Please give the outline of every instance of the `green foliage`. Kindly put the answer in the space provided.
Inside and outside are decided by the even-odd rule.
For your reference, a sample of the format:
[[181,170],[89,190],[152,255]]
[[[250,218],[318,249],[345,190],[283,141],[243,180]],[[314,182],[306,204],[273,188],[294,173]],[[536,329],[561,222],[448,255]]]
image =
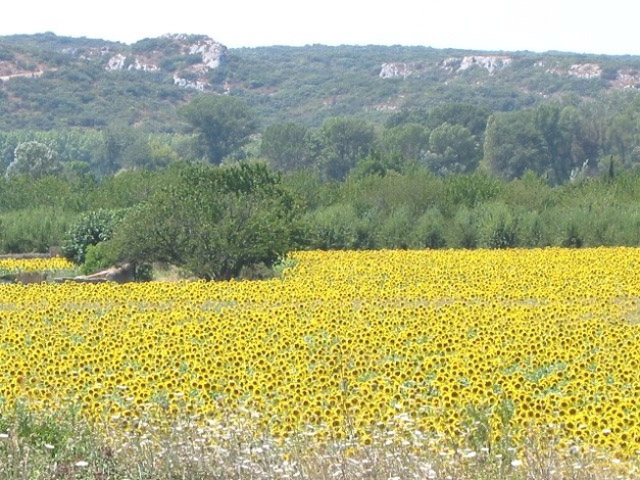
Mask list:
[[61,245],[66,231],[75,218],[75,215],[53,207],[34,207],[5,212],[0,215],[0,251],[10,253],[39,252],[47,252],[49,247]]
[[272,125],[266,129],[262,136],[260,148],[260,153],[264,158],[268,159],[271,165],[278,170],[289,172],[295,170],[312,166],[318,154],[318,146],[307,127],[290,122],[286,123]]
[[481,245],[488,248],[506,248],[515,247],[520,244],[519,231],[519,217],[513,210],[504,204],[500,203],[492,203],[484,206],[483,211],[479,212],[481,225],[480,227]]
[[356,163],[355,167],[350,171],[349,176],[358,179],[366,178],[368,176],[378,176],[382,177],[391,172],[399,173],[403,168],[403,163],[401,158],[396,155],[383,155],[376,151],[372,151],[368,156],[360,158]]
[[321,208],[313,212],[307,216],[306,220],[312,230],[312,247],[326,250],[349,249],[355,249],[358,243],[359,237],[359,227],[360,221],[353,206],[340,204],[336,204],[328,207]]
[[294,197],[282,187],[280,180],[261,164],[241,164],[223,168],[214,168],[200,165],[184,166],[174,172],[177,176],[172,183],[159,191],[147,202],[132,210],[116,231],[112,243],[120,259],[138,263],[165,262],[185,268],[200,277],[210,279],[226,279],[237,277],[243,269],[262,264],[270,267],[290,249],[294,247],[295,223],[299,208]]
[[382,221],[377,232],[377,245],[387,248],[397,248],[404,249],[408,248],[411,242],[410,235],[413,227],[414,221],[410,206],[407,205],[394,210]]
[[111,266],[115,263],[109,248],[108,242],[101,242],[94,245],[88,245],[86,249],[84,262],[81,269],[82,273],[86,275],[105,269]]
[[429,113],[425,123],[432,129],[447,122],[450,125],[458,125],[465,128],[474,136],[480,138],[484,134],[488,118],[492,112],[488,108],[472,104],[452,102],[453,103],[445,103],[435,106]]
[[445,219],[438,209],[433,207],[425,211],[417,220],[411,232],[411,247],[416,248],[422,248],[438,249],[446,247],[445,230]]
[[536,115],[534,111],[527,110],[505,114],[497,114],[490,117],[487,127],[484,149],[484,158],[488,165],[490,171],[496,175],[508,180],[520,178],[526,170],[531,170],[540,175],[548,172],[551,162],[551,157],[548,146],[542,133],[536,126]]
[[[612,154],[624,169],[640,166],[640,95],[633,89],[614,88],[620,72],[640,69],[638,57],[598,57],[520,52],[509,54],[513,61],[506,68],[489,73],[478,66],[463,71],[443,68],[443,61],[480,52],[440,50],[422,47],[341,46],[271,47],[229,50],[221,67],[208,71],[209,89],[205,95],[174,85],[173,76],[201,60],[198,54],[183,54],[183,47],[173,38],[145,39],[131,46],[99,40],[60,37],[48,34],[3,37],[0,58],[25,75],[3,82],[0,106],[0,166],[6,170],[19,143],[35,141],[48,145],[63,165],[65,173],[105,176],[122,169],[157,169],[179,160],[195,161],[205,157],[217,165],[227,156],[231,161],[256,157],[259,141],[243,151],[258,122],[267,127],[261,143],[261,152],[276,169],[318,168],[330,179],[343,180],[358,162],[377,149],[384,163],[395,165],[392,170],[403,171],[418,159],[426,160],[438,173],[471,172],[483,156],[482,168],[506,180],[519,178],[530,169],[554,186],[603,172]],[[131,62],[136,54],[150,56],[159,66],[158,71],[110,70],[104,68],[109,56],[95,55],[102,47],[127,56]],[[595,62],[603,68],[602,79],[580,79],[567,73],[572,64]],[[379,78],[380,65],[391,61],[406,63],[413,73],[405,79]],[[350,122],[349,140],[329,127],[337,119]],[[369,162],[357,174],[381,173],[381,162]],[[188,121],[198,137],[182,135]],[[368,127],[385,124],[379,136]],[[553,74],[537,62],[555,66]],[[189,36],[185,42],[203,40],[198,36]],[[359,130],[366,138],[353,142]],[[476,143],[473,149],[467,135]]]
[[363,121],[349,118],[330,118],[324,122],[320,131],[320,136],[323,147],[323,169],[328,179],[342,180],[355,165],[358,159],[364,157],[370,153],[374,146],[375,136],[373,126]]
[[55,157],[54,153],[48,145],[34,141],[19,143],[15,149],[13,162],[7,167],[6,176],[11,177],[21,175],[27,175],[36,179],[46,176],[51,176],[59,174],[62,170],[62,165]]
[[433,171],[442,175],[447,175],[457,173],[471,173],[476,169],[479,158],[479,151],[478,146],[470,131],[461,125],[443,123],[432,131],[429,138],[429,153],[426,158],[429,166]]
[[528,247],[546,247],[554,244],[551,231],[553,227],[553,223],[549,217],[536,211],[529,211],[522,214],[520,224],[520,232],[519,237],[521,246]]
[[[123,216],[123,211],[100,209],[101,210],[91,211],[81,216],[78,220],[69,230],[66,235],[62,245],[64,256],[78,264],[84,263],[88,247],[97,245],[110,239],[116,226]],[[103,251],[99,250],[93,252],[93,256],[92,261],[95,262],[97,256]]]
[[562,234],[560,245],[563,247],[574,248],[581,248],[584,244],[584,239],[580,231],[579,225],[574,221],[570,219],[563,225],[563,229]]
[[420,160],[429,149],[430,131],[425,127],[419,124],[413,123],[406,123],[386,129],[382,135],[381,148],[384,153],[389,156],[398,157],[404,162]]
[[182,135],[148,134],[136,129],[120,126],[111,126],[101,132],[89,130],[24,131],[0,132],[0,166],[6,168],[14,159],[14,151],[20,143],[37,142],[47,145],[52,151],[55,158],[61,163],[65,173],[70,175],[91,174],[102,176],[110,174],[122,168],[134,169],[139,168],[153,169],[163,167],[180,160],[179,149],[188,138]]
[[475,248],[478,246],[480,234],[478,230],[477,219],[474,212],[463,206],[455,213],[447,233],[447,245],[456,248],[467,248],[465,249]]
[[235,97],[207,95],[202,95],[195,98],[180,110],[182,115],[198,134],[210,162],[214,164],[220,164],[222,159],[247,143],[250,135],[257,129],[257,122],[253,113],[244,101]]
[[505,184],[492,177],[481,173],[475,173],[468,175],[452,175],[444,180],[444,185],[446,197],[446,206],[455,205],[464,205],[468,207],[472,207],[482,202],[497,198]]

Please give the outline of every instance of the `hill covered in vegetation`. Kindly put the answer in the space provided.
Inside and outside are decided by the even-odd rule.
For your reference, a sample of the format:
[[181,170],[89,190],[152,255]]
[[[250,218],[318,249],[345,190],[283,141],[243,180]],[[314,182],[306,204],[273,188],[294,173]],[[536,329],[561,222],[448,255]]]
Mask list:
[[425,109],[450,101],[481,105],[493,111],[512,111],[567,97],[577,99],[596,98],[606,92],[635,89],[640,82],[640,57],[626,56],[579,55],[567,53],[487,52],[396,46],[340,46],[270,47],[231,49],[203,35],[168,35],[128,45],[96,39],[61,37],[51,33],[0,37],[0,128],[45,130],[74,127],[101,128],[114,124],[139,126],[148,131],[179,131],[184,126],[175,110],[198,92],[223,93],[244,98],[256,111],[264,129],[272,123],[292,120],[310,126],[320,125],[324,119],[335,116],[356,116],[380,123],[397,111],[420,108]]

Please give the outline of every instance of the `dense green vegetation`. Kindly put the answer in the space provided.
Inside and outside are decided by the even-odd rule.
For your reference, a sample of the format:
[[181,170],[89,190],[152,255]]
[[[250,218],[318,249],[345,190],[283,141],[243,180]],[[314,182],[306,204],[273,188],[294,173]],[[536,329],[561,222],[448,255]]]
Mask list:
[[[634,88],[620,89],[620,75],[635,76],[640,62],[637,58],[520,53],[491,57],[498,63],[508,58],[510,63],[489,73],[483,66],[460,67],[461,58],[469,52],[413,47],[269,47],[228,51],[220,67],[208,71],[211,92],[200,93],[174,85],[172,72],[189,72],[201,59],[181,53],[175,38],[146,39],[131,46],[45,34],[0,38],[0,63],[35,74],[0,81],[0,252],[41,251],[52,245],[63,245],[68,257],[87,264],[85,270],[119,261],[172,263],[206,279],[258,274],[293,248],[447,248],[630,245],[640,244],[640,203],[635,194],[640,183],[640,96]],[[161,67],[153,71],[104,69],[108,56],[120,52],[152,55]],[[378,76],[384,62],[393,62],[400,73],[395,79]],[[575,65],[598,71],[592,79],[575,75]]]
[[[263,130],[272,124],[289,121],[318,128],[328,117],[355,116],[380,124],[397,111],[433,108],[449,102],[459,102],[481,106],[493,111],[513,111],[571,97],[576,101],[599,97],[607,92],[620,90],[619,77],[624,74],[637,75],[640,65],[639,57],[519,52],[515,53],[470,51],[396,46],[332,46],[312,45],[303,47],[277,46],[228,50],[220,67],[208,70],[205,80],[211,93],[223,93],[244,99],[256,112]],[[144,39],[130,46],[96,39],[60,37],[49,34],[0,37],[0,59],[12,67],[3,73],[4,65],[0,65],[0,76],[17,70],[26,74],[0,83],[0,130],[41,130],[79,128],[101,129],[116,125],[134,126],[148,132],[182,132],[186,124],[177,111],[198,92],[175,85],[174,73],[198,61],[198,56],[181,53],[174,42],[165,38]],[[150,56],[159,68],[153,71],[106,69],[108,59],[117,54]],[[481,66],[460,69],[462,58],[477,55],[508,56],[511,61],[507,66],[490,71]],[[384,63],[404,65],[409,73],[393,78],[381,78],[379,74]],[[600,74],[589,78],[589,74],[577,75],[572,66],[599,65]],[[185,41],[198,40],[200,36],[187,36]],[[631,79],[625,86],[635,86]]]
[[[507,181],[482,173],[439,176],[420,165],[384,174],[350,175],[343,181],[326,181],[316,172],[304,170],[281,177],[260,164],[243,164],[229,167],[177,164],[154,172],[129,171],[97,181],[91,177],[76,176],[67,178],[18,176],[0,180],[0,250],[13,252],[39,250],[55,244],[83,243],[84,247],[96,244],[107,246],[90,253],[93,265],[125,260],[141,262],[164,261],[206,278],[227,278],[248,273],[246,269],[273,265],[288,249],[455,248],[486,248],[563,246],[640,245],[640,173],[608,174],[553,187],[543,178],[529,171],[520,179]],[[75,249],[69,255],[80,260]]]

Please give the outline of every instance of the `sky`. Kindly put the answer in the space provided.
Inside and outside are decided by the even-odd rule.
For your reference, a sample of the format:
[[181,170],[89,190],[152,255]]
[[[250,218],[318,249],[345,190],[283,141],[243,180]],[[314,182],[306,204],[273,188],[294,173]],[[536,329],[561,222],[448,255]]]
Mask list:
[[132,43],[141,39],[171,33],[205,34],[231,48],[279,45],[297,46],[311,44],[340,45],[419,45],[443,48],[516,51],[525,50],[541,52],[552,50],[583,53],[626,54],[640,54],[640,37],[637,25],[640,14],[640,3],[636,0],[431,0],[322,0],[318,1],[290,0],[163,1],[111,0],[104,2],[80,0],[5,0],[0,18],[0,35],[51,31],[59,35],[96,38]]

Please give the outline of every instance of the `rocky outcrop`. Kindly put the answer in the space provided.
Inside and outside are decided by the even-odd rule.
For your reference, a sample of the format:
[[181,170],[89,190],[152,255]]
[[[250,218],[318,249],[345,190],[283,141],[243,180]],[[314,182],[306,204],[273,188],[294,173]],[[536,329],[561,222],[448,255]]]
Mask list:
[[174,75],[173,78],[175,86],[176,85],[183,88],[187,88],[194,89],[200,91],[204,91],[210,85],[206,82],[195,80],[191,80]]
[[[535,67],[545,68],[546,73],[564,76],[572,76],[584,79],[598,79],[603,78],[603,69],[601,65],[594,63],[571,64],[568,68],[560,66],[557,61],[550,66],[545,62],[541,60],[534,64]],[[631,89],[640,88],[640,70],[633,68],[621,68],[623,69],[614,70],[611,76],[607,75],[608,82],[611,87],[617,89]]]
[[541,68],[545,68],[545,72],[548,73],[558,75],[564,75],[573,76],[578,78],[589,79],[601,78],[602,74],[602,69],[600,65],[593,63],[573,64],[568,67],[564,66],[560,66],[557,62],[549,67],[544,61],[539,61],[534,64],[535,67]]
[[[110,71],[121,70],[152,72],[169,69],[173,74],[174,84],[184,88],[190,88],[203,91],[210,87],[207,75],[210,70],[217,68],[222,64],[226,56],[227,48],[223,45],[206,36],[197,36],[181,34],[168,34],[152,41],[157,41],[158,47],[136,51],[135,44],[128,52],[108,53],[111,55],[106,64],[105,69]],[[198,61],[194,61],[193,56],[200,57]],[[177,67],[171,68],[177,62]],[[181,64],[180,57],[184,59]]]
[[141,63],[139,59],[135,58],[132,64],[128,66],[129,71],[130,70],[138,70],[151,72],[156,71],[159,69],[157,65],[144,63]]
[[150,72],[159,70],[158,66],[152,63],[144,62],[140,57],[127,57],[122,54],[117,54],[111,57],[107,63],[106,69],[111,71],[116,70],[129,70],[146,71]]
[[379,77],[384,79],[397,78],[405,78],[412,74],[413,70],[405,63],[383,63],[380,70]]
[[623,89],[638,88],[640,87],[640,73],[638,70],[630,69],[622,69],[617,71],[617,75],[615,79],[610,84],[615,88]]
[[449,72],[449,73],[453,73],[459,69],[461,63],[461,59],[456,57],[449,57],[440,63],[440,68],[441,68]]
[[197,54],[201,55],[203,66],[209,69],[214,69],[219,67],[226,55],[226,47],[210,38],[201,39],[196,41],[188,47],[188,54],[193,55]]
[[599,64],[589,63],[583,64],[572,64],[568,70],[567,74],[573,76],[580,78],[587,79],[600,78],[602,74],[602,69]]
[[108,70],[120,70],[124,69],[127,57],[122,54],[116,54],[108,60],[106,68]]
[[491,76],[495,72],[503,69],[512,63],[513,59],[510,56],[501,56],[467,56],[463,57],[457,70],[459,72],[464,71],[476,66],[486,69]]
[[504,55],[472,55],[474,56],[454,57],[448,57],[438,64],[439,68],[443,69],[452,74],[465,71],[473,67],[478,67],[486,69],[490,75],[505,68],[510,65],[513,61],[512,57]]

